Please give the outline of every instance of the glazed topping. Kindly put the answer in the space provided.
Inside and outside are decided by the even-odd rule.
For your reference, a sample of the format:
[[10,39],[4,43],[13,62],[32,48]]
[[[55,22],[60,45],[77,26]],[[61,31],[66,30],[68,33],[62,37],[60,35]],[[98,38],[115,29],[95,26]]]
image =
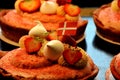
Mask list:
[[44,27],[41,22],[37,21],[38,24],[29,31],[28,35],[22,36],[19,41],[19,44],[21,48],[25,48],[28,53],[38,52],[41,48],[43,43],[44,43],[44,40],[48,33],[46,29]]
[[58,4],[56,2],[50,1],[44,1],[41,6],[40,8],[40,12],[44,14],[56,14],[57,8],[58,8]]
[[75,49],[68,49],[63,52],[63,56],[64,58],[67,62],[68,63],[71,65],[75,64],[77,62],[81,59],[82,55],[82,54],[79,50]]
[[29,35],[34,37],[45,38],[46,37],[48,33],[46,29],[44,27],[40,21],[37,21],[38,24],[29,31]]
[[38,10],[40,8],[41,4],[40,0],[16,0],[15,4],[15,8],[16,8],[18,12],[20,10],[24,12],[30,12],[28,13],[34,12]]
[[120,76],[120,52],[116,57],[116,58],[114,63],[115,69]]
[[40,50],[38,49],[40,49],[42,45],[42,41],[39,40],[34,38],[35,37],[28,36],[30,35],[24,35],[26,36],[22,36],[19,41],[19,44],[20,48],[25,48],[28,53],[33,53],[34,51],[34,53],[38,51]]
[[86,66],[88,58],[87,59],[87,54],[80,48],[76,47],[78,48],[74,47],[71,46],[66,48],[65,49],[62,56],[59,58],[58,63],[65,66],[69,66],[78,68],[82,68]]
[[78,16],[80,13],[80,9],[77,5],[69,4],[65,4],[64,7],[64,9],[66,13],[67,14],[71,16]]
[[58,40],[51,40],[53,41],[49,41],[45,46],[43,50],[43,54],[47,59],[54,60],[52,61],[58,60],[59,56],[60,57],[64,50],[64,47],[62,42]]
[[111,4],[111,7],[113,11],[120,11],[120,0],[113,0]]

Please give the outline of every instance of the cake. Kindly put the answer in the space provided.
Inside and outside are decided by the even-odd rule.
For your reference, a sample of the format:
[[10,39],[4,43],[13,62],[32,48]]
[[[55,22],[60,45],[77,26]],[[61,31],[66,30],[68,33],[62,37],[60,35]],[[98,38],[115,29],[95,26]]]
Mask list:
[[97,32],[99,36],[102,36],[102,39],[106,40],[110,42],[114,42],[118,44],[120,43],[120,25],[119,27],[120,23],[120,7],[119,0],[114,0],[109,4],[105,4],[103,5],[99,8],[93,12],[93,16],[94,22],[95,23]]
[[110,64],[110,70],[115,79],[118,80],[120,79],[120,64],[119,66],[120,60],[120,53],[118,53],[118,54],[114,56]]
[[[19,40],[19,43],[20,47],[10,51],[5,54],[0,60],[0,77],[3,79],[25,80],[86,80],[91,79],[93,80],[96,76],[99,70],[97,66],[96,66],[91,58],[82,48],[75,46],[70,45],[65,43],[63,43],[59,40],[53,40],[49,41],[45,38],[48,36],[44,34],[48,30],[45,30],[45,28],[41,26],[41,27],[38,33],[37,31],[38,29],[39,28],[35,27],[30,30],[28,35],[26,35],[22,36]],[[42,31],[42,34],[38,34],[41,33]],[[35,29],[35,33],[34,31]]]
[[[57,35],[58,36],[62,36],[65,35],[69,36],[75,40],[76,41],[80,39],[80,38],[84,36],[84,33],[88,22],[87,20],[83,20],[80,15],[81,10],[80,9],[77,5],[74,5],[70,2],[72,1],[66,0],[61,1],[57,0],[58,1],[51,0],[47,1],[41,0],[32,0],[28,1],[16,0],[15,5],[15,9],[7,10],[1,10],[0,15],[0,22],[2,35],[6,37],[8,39],[13,41],[18,42],[21,36],[28,34],[29,30],[35,26],[37,25],[36,21],[40,21],[49,32],[50,36],[47,38],[51,40],[51,37],[49,37],[54,35],[54,38],[52,36],[52,39],[58,39]],[[64,34],[60,33],[61,30],[63,30]],[[68,27],[70,29],[65,29],[64,27]],[[28,6],[32,4],[33,5],[32,7]],[[72,32],[69,32],[66,31],[68,30]],[[72,31],[76,31],[75,32],[74,34]],[[68,25],[64,26],[66,22],[66,24]],[[63,27],[63,29],[59,28],[62,27]],[[71,10],[72,8],[72,12]],[[59,31],[59,35],[58,33]]]
[[[17,49],[7,53],[4,57],[1,58],[0,63],[1,61],[0,66],[0,73],[3,79],[11,79],[11,78],[15,80],[22,80],[20,79],[29,80],[33,80],[31,79],[38,80],[44,80],[48,79],[47,80],[51,79],[53,80],[55,79],[60,80],[67,79],[65,80],[74,79],[81,79],[85,80],[90,79],[95,79],[93,78],[97,75],[98,69],[94,64],[92,60],[90,59],[88,59],[88,63],[86,67],[82,69],[71,68],[69,67],[62,66],[56,63],[52,63],[48,60],[47,60],[43,57],[38,57],[38,59],[34,59],[36,58],[34,54],[32,58],[32,59],[36,60],[40,60],[40,62],[37,62],[40,63],[39,68],[37,65],[36,67],[37,63],[34,67],[33,65],[32,67],[30,66],[34,64],[32,63],[28,63],[31,65],[27,66],[29,65],[26,63],[26,65],[24,64],[20,63],[18,60],[19,63],[17,65],[16,63],[17,61],[12,63],[11,62],[12,61],[16,59],[17,58],[17,60],[21,59],[17,57],[16,56],[25,57],[25,55],[30,58],[31,59],[30,55],[28,56],[28,54],[24,54],[24,50],[19,48],[20,49]],[[23,54],[17,54],[19,52],[21,52],[21,50]],[[24,60],[27,62],[27,58],[25,59],[23,59],[24,62]],[[23,64],[25,68],[20,68],[23,67]],[[15,56],[12,55],[15,54],[17,55]],[[25,69],[29,67],[30,69]],[[12,56],[12,60],[11,58]],[[19,64],[19,68],[18,66]],[[20,66],[21,64],[22,66]],[[9,61],[10,60],[10,63]]]

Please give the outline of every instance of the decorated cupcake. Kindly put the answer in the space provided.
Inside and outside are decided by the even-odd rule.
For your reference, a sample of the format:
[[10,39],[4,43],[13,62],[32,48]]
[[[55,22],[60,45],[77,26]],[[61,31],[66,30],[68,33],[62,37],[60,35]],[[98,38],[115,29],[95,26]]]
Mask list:
[[41,29],[37,32],[38,27],[35,27],[30,30],[28,35],[22,36],[19,41],[20,48],[18,48],[8,52],[7,54],[0,59],[0,75],[2,78],[3,79],[7,79],[22,80],[20,79],[27,80],[72,80],[79,80],[77,79],[83,80],[94,79],[96,76],[99,70],[97,66],[95,65],[93,61],[87,53],[81,48],[76,46],[72,46],[68,44],[63,43],[59,40],[53,40],[49,41],[45,38],[48,37],[45,35],[47,32],[44,27],[40,28]]
[[[66,35],[70,37],[75,41],[79,42],[79,38],[80,39],[84,37],[84,33],[88,22],[87,20],[83,20],[80,15],[81,10],[79,6],[71,4],[71,0],[51,0],[16,0],[15,5],[15,9],[9,10],[2,10],[0,13],[0,22],[2,35],[6,37],[8,39],[13,41],[18,42],[21,36],[26,35],[28,34],[29,30],[35,26],[37,24],[36,21],[40,21],[44,26],[46,30],[47,30],[49,34],[47,38],[49,40],[57,39],[61,40],[63,39],[61,38],[65,38]],[[60,39],[59,38],[60,36]]]
[[120,42],[120,0],[114,0],[109,4],[107,4],[102,6],[96,10],[95,11],[93,14],[94,21],[96,25],[97,31],[98,36],[107,41],[112,43],[119,44]]

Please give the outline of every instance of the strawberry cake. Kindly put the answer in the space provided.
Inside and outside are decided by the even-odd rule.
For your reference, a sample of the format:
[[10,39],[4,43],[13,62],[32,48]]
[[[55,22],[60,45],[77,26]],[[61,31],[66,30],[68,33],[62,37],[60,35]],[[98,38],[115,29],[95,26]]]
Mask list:
[[18,42],[21,36],[26,35],[27,35],[30,29],[37,25],[36,21],[40,21],[44,26],[48,32],[49,35],[48,35],[47,39],[51,40],[56,39],[58,39],[64,36],[68,36],[72,38],[72,40],[77,41],[84,36],[84,33],[88,22],[87,20],[83,20],[80,15],[81,9],[76,5],[71,4],[71,0],[62,0],[64,1],[56,0],[58,1],[54,0],[16,0],[15,5],[15,9],[9,10],[2,10],[0,13],[0,19],[1,31],[2,35],[6,37],[8,39],[13,41]]
[[120,0],[113,0],[110,4],[102,5],[101,7],[94,11],[93,16],[94,21],[96,26],[97,32],[100,36],[102,36],[103,39],[116,44],[120,44],[120,3],[119,5],[120,1]]
[[79,80],[77,79],[83,80],[94,79],[98,73],[99,69],[98,68],[88,54],[81,48],[76,46],[72,46],[68,44],[63,43],[59,40],[53,40],[49,41],[46,39],[47,35],[45,35],[46,31],[44,27],[41,27],[39,31],[38,32],[38,28],[32,28],[29,32],[29,34],[21,37],[19,41],[19,43],[20,47],[6,53],[0,60],[0,77],[3,79],[25,80]]
[[110,65],[110,69],[111,73],[116,80],[119,80],[120,78],[120,53],[116,54],[118,55],[115,55],[111,61]]

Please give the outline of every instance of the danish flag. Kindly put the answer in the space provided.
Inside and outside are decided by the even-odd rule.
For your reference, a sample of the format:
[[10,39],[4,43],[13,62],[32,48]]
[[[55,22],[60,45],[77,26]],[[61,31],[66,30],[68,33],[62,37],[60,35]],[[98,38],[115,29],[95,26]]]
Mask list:
[[77,27],[77,21],[72,22],[74,21],[66,21],[68,22],[63,22],[59,24],[59,28],[57,30],[58,35],[73,35],[71,36],[76,35]]

